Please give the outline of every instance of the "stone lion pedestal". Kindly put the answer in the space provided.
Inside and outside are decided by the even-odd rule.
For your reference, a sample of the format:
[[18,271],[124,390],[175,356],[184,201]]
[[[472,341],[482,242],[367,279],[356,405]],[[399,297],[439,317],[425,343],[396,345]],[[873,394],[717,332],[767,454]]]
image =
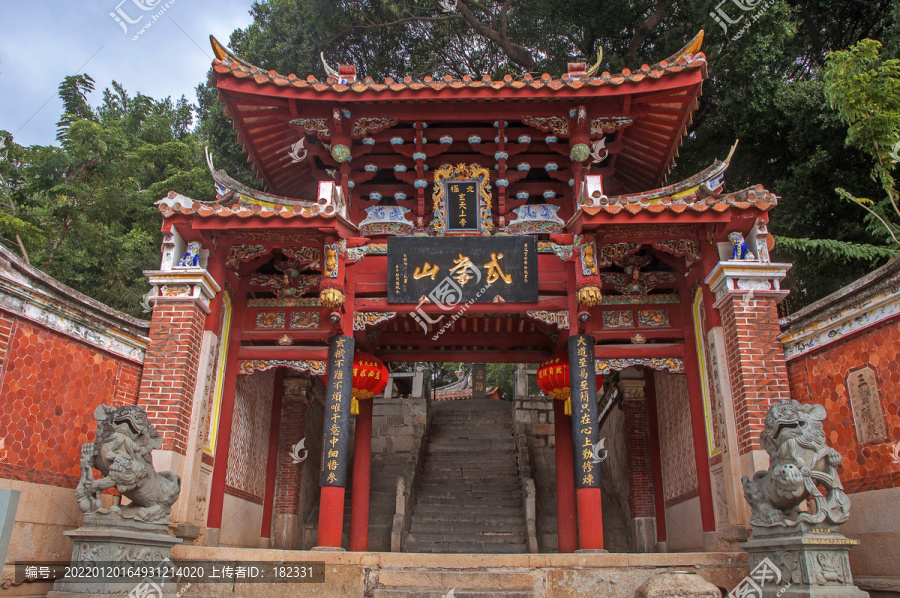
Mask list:
[[[170,472],[158,472],[153,468],[151,452],[162,446],[162,439],[141,408],[129,405],[113,408],[100,404],[93,414],[97,422],[96,441],[81,446],[81,478],[74,495],[84,515],[83,527],[63,533],[73,540],[74,546],[68,576],[55,582],[49,598],[125,597],[134,598],[175,598],[177,587],[171,580],[173,565],[169,559],[171,547],[183,541],[168,534],[171,508],[180,494],[180,479]],[[114,488],[131,502],[126,505],[103,508],[102,492]],[[104,477],[94,479],[95,467]]]
[[[48,598],[76,598],[130,596],[134,598],[175,598],[177,590],[176,585],[164,572],[173,566],[169,559],[171,547],[183,541],[170,535],[166,524],[150,524],[123,518],[114,513],[102,515],[86,515],[83,527],[63,533],[72,539],[74,544],[71,562],[73,570],[85,573],[84,577],[62,579],[55,582],[53,590],[48,593]],[[148,567],[161,574],[129,575],[125,572],[131,567],[133,573]]]
[[759,596],[765,598],[867,598],[869,594],[857,588],[853,583],[849,560],[849,550],[860,542],[844,536],[838,532],[837,525],[800,523],[797,527],[763,527],[753,526],[752,538],[739,546],[749,553],[751,573],[742,583],[748,593],[736,596]]

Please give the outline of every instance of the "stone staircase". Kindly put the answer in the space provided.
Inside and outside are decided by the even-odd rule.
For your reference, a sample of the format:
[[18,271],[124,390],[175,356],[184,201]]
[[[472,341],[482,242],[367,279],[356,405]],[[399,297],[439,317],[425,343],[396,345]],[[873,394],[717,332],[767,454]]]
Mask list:
[[455,571],[433,568],[416,568],[396,569],[386,568],[379,571],[378,586],[373,593],[373,598],[445,598],[452,589],[454,598],[533,598],[535,583],[532,573],[526,570],[512,571],[461,570]]
[[403,547],[405,552],[457,553],[527,553],[524,504],[518,476],[517,456],[513,432],[512,410],[510,403],[494,400],[462,400],[433,403],[430,437],[411,520],[410,530]]
[[[372,454],[370,480],[368,552],[383,552],[390,551],[390,536],[395,509],[396,481],[405,471],[410,457],[409,453]],[[354,490],[351,477],[347,477],[350,481],[345,496],[342,545],[345,549],[349,547],[350,524]],[[352,472],[352,460],[350,466]]]

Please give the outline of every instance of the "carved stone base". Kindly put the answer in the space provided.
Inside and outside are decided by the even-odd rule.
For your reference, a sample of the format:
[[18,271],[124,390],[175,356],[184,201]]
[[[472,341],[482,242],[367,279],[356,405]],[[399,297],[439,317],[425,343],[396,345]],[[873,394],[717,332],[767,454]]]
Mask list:
[[[750,555],[750,576],[739,585],[757,585],[763,591],[736,595],[759,596],[769,598],[868,598],[868,594],[853,584],[849,560],[849,550],[859,542],[838,533],[837,527],[823,524],[813,526],[802,523],[792,528],[781,526],[769,528],[753,526],[751,540],[740,545]],[[766,558],[778,571],[767,570]]]
[[[72,566],[97,567],[120,567],[137,566],[158,567],[169,563],[171,547],[183,541],[168,534],[168,526],[164,524],[149,524],[123,518],[113,513],[103,515],[86,514],[83,527],[63,533],[72,539],[74,544],[71,562]],[[48,598],[75,598],[128,596],[139,584],[149,584],[146,588],[149,593],[138,590],[134,595],[145,595],[163,598],[174,598],[177,591],[176,584],[170,580],[159,577],[131,578],[95,577],[77,580],[66,578],[55,581],[53,591],[48,593]]]

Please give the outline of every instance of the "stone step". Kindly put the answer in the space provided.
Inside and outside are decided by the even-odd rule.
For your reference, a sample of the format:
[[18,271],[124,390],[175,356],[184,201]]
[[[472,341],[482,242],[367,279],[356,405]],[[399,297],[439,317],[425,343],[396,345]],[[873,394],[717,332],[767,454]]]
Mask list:
[[[423,590],[411,588],[392,588],[388,589],[374,589],[373,598],[445,598],[450,590]],[[451,587],[454,591],[453,597],[458,598],[533,598],[534,592],[530,590],[526,591],[470,590],[457,590]]]
[[422,506],[416,510],[426,517],[421,521],[428,522],[447,522],[470,523],[480,522],[486,524],[493,522],[501,523],[518,522],[523,520],[523,515],[519,513],[490,513],[467,511],[451,511],[443,508],[439,509],[426,506]]
[[466,542],[454,543],[439,543],[418,541],[420,542],[407,542],[404,548],[404,552],[437,553],[466,554],[523,554],[527,552],[524,542],[520,544],[490,544]]
[[469,440],[474,442],[507,441],[514,439],[511,430],[512,426],[507,422],[494,422],[487,424],[492,430],[483,432],[476,432],[472,428],[480,424],[467,424],[452,428],[444,427],[433,428],[430,437],[431,441],[449,442],[455,440]]
[[514,493],[521,494],[520,488],[515,478],[511,478],[508,482],[502,482],[498,481],[490,482],[485,482],[478,480],[468,480],[436,479],[432,481],[423,480],[420,489],[420,493],[438,493],[449,492],[453,493],[462,492],[472,492],[481,493],[485,492],[494,493]]
[[390,589],[417,589],[421,591],[440,590],[448,591],[452,587],[456,596],[462,596],[461,591],[509,591],[532,592],[534,587],[534,580],[531,573],[502,573],[482,571],[464,571],[388,569],[383,569],[379,572],[378,583],[381,588]]
[[470,492],[508,492],[512,491],[519,492],[519,481],[517,477],[511,475],[495,476],[490,483],[479,482],[477,478],[474,482],[464,476],[449,476],[434,475],[422,478],[419,493],[424,494],[435,492],[457,492],[461,491]]
[[484,453],[474,453],[470,455],[459,453],[436,453],[425,456],[425,470],[453,469],[478,472],[477,471],[489,472],[500,471],[517,471],[515,458],[515,453],[509,452],[507,453],[491,453],[491,461],[484,461]]
[[417,534],[410,532],[408,539],[414,541],[420,541],[444,543],[451,543],[468,542],[498,544],[511,543],[520,543],[524,542],[524,531],[494,531],[490,530],[471,532],[459,530],[458,531],[436,532],[428,532]]
[[521,502],[522,498],[520,492],[500,493],[482,493],[471,491],[461,491],[459,492],[443,492],[421,493],[419,503],[424,504],[434,504],[439,503],[453,505],[459,505],[459,509],[469,509],[476,505],[485,504],[510,505],[515,506]]
[[434,452],[447,450],[452,451],[461,451],[476,452],[477,450],[490,447],[499,450],[505,450],[515,447],[515,443],[512,439],[502,438],[467,439],[451,438],[433,438],[429,444],[429,451]]
[[490,521],[478,522],[430,521],[415,522],[411,525],[410,533],[419,536],[426,534],[443,534],[450,533],[471,534],[500,532],[524,534],[524,521],[502,523],[491,520]]
[[518,470],[514,465],[496,466],[481,466],[470,464],[453,463],[449,462],[442,463],[427,462],[423,472],[423,476],[428,477],[440,476],[440,480],[451,476],[460,476],[467,479],[494,478],[508,476],[517,479],[518,475]]
[[471,509],[474,504],[489,503],[497,500],[497,504],[520,501],[522,500],[521,492],[517,491],[501,492],[486,492],[474,490],[435,490],[428,492],[419,492],[419,502],[431,502],[436,501],[453,504],[458,504],[461,509]]

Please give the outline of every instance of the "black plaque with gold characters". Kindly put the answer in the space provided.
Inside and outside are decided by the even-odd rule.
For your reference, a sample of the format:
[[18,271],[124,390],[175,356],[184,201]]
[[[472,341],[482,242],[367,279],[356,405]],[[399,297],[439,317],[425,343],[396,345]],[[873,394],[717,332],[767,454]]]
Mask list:
[[501,300],[508,302],[536,302],[538,298],[537,263],[537,244],[534,237],[456,237],[452,238],[394,237],[388,239],[388,303],[418,303],[424,298],[435,304],[450,309],[464,302],[485,303]]
[[320,479],[320,486],[331,486],[346,487],[348,459],[349,430],[351,414],[352,388],[352,373],[355,341],[351,336],[335,335],[329,339],[328,363],[323,448],[323,467]]
[[575,335],[568,338],[568,351],[570,371],[575,476],[576,488],[600,488],[600,473],[599,464],[594,463],[594,446],[599,442],[599,429],[597,423],[596,384],[594,356],[594,341],[591,335]]
[[472,381],[471,379],[472,390],[471,399],[486,399],[486,364],[482,363],[479,364],[474,364],[472,372]]
[[447,206],[447,232],[461,231],[480,231],[478,188],[480,183],[474,179],[467,181],[444,181]]

